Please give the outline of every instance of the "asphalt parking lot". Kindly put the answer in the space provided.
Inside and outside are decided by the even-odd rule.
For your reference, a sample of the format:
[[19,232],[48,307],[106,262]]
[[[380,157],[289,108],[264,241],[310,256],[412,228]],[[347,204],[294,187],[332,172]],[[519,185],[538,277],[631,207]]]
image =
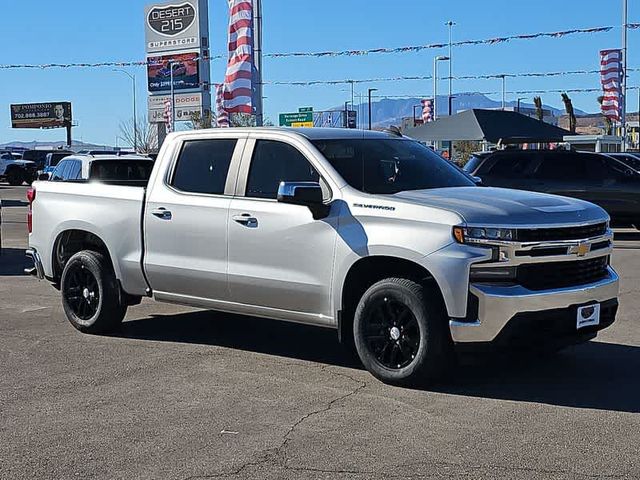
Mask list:
[[613,263],[622,277],[618,322],[595,340],[548,359],[481,356],[465,358],[454,380],[425,391],[389,387],[377,381],[339,347],[333,331],[265,320],[208,312],[145,301],[130,310],[120,335],[107,337],[83,335],[73,329],[64,316],[56,289],[23,274],[27,241],[25,187],[0,186],[3,203],[3,250],[0,260],[0,478],[167,479],[246,478],[382,479],[387,478],[640,478],[640,233],[628,229],[617,232]]

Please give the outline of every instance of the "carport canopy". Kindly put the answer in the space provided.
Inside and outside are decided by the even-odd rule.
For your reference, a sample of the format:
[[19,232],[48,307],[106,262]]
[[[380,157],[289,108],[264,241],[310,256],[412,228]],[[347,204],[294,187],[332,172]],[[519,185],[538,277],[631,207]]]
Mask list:
[[470,109],[451,116],[440,117],[434,122],[427,123],[404,131],[405,135],[420,141],[457,141],[461,140],[482,141],[497,143],[502,139],[502,143],[563,142],[563,136],[572,134],[569,131],[547,123],[513,111]]

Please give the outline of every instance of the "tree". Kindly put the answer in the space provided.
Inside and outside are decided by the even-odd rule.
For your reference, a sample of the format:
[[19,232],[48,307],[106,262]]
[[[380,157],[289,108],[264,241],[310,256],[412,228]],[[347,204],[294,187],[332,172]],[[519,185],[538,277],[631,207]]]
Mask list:
[[[229,115],[230,119],[230,126],[235,127],[256,127],[256,119],[255,115],[242,113],[233,113]],[[273,126],[273,123],[268,119],[264,119],[263,124],[265,126]]]
[[456,164],[460,166],[464,166],[468,161],[472,154],[480,150],[481,146],[480,142],[477,141],[465,140],[454,142],[454,157],[453,159]]
[[561,97],[565,107],[566,112],[569,117],[569,129],[571,133],[576,134],[576,127],[577,121],[571,99],[566,93],[561,93]]
[[[147,116],[140,116],[135,127],[133,119],[120,123],[120,136],[132,149],[137,145],[137,153],[146,154],[157,152],[158,148],[157,127],[150,124],[147,120]],[[137,142],[136,141],[136,129],[137,131]]]
[[[603,115],[605,127],[605,135],[611,135],[613,130],[613,126],[611,118],[605,115]],[[601,108],[604,100],[604,96],[600,96],[596,98],[598,102],[600,106]]]
[[537,96],[533,99],[536,111],[536,116],[538,120],[543,121],[544,117],[543,105],[541,97]]
[[205,129],[212,128],[216,121],[215,115],[209,110],[206,110],[203,116],[199,111],[192,114],[188,123],[187,124],[187,129],[192,130]]

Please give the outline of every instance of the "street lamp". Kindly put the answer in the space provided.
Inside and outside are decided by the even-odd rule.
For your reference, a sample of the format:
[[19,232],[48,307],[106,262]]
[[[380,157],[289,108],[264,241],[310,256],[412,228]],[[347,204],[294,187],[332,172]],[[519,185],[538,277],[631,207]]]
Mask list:
[[503,74],[502,75],[498,75],[497,78],[501,78],[502,82],[502,105],[501,110],[503,111],[505,110],[506,100],[506,76],[507,75]]
[[433,73],[433,115],[434,122],[437,118],[437,100],[438,78],[437,67],[439,61],[446,61],[450,60],[450,57],[444,56],[434,56]]
[[132,81],[133,103],[133,119],[134,141],[134,150],[137,154],[138,137],[137,126],[138,128],[137,121],[136,96],[136,76],[133,74],[131,74],[125,70],[119,69],[113,69],[114,72],[118,72],[123,73],[129,77]]
[[521,100],[523,100],[527,98],[525,97],[518,97],[517,100],[517,113],[520,113],[520,104]]
[[373,88],[369,88],[368,91],[368,129],[371,130],[372,128],[372,112],[371,97],[371,93],[378,90],[379,89]]
[[452,114],[452,99],[453,101],[452,92],[452,33],[453,27],[457,24],[450,20],[444,24],[449,27],[449,46],[448,50],[449,62],[449,81],[448,104],[448,115],[451,116]]

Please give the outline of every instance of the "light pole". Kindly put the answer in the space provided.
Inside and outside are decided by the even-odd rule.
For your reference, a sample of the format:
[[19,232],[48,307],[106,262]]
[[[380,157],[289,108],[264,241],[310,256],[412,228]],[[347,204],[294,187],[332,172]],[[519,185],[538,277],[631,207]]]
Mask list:
[[416,127],[417,118],[416,113],[416,108],[423,108],[422,105],[414,105],[413,108],[413,127]]
[[437,101],[438,79],[437,67],[439,61],[446,61],[450,59],[449,57],[445,56],[434,56],[433,73],[433,120],[435,121],[437,118]]
[[448,51],[449,61],[449,80],[448,103],[448,115],[451,116],[452,114],[452,99],[453,101],[452,92],[452,30],[456,23],[450,20],[444,25],[449,26],[449,47]]
[[517,99],[517,113],[520,113],[520,101],[526,99],[526,97],[520,97],[518,98]]
[[137,126],[138,128],[137,121],[136,94],[136,78],[135,74],[131,74],[125,70],[119,69],[113,69],[114,72],[118,72],[123,73],[129,77],[132,81],[133,105],[133,117],[134,143],[133,147],[135,152],[137,153],[138,137]]
[[378,90],[379,89],[373,88],[369,88],[368,91],[368,129],[371,130],[372,128],[372,110],[371,97],[371,93]]
[[175,100],[174,77],[174,61],[170,59],[169,63],[170,75],[170,85],[171,107],[171,123],[170,121],[171,128],[171,132],[175,132]]
[[502,82],[502,103],[501,110],[503,111],[505,110],[506,100],[506,76],[507,75],[503,74],[498,76],[498,78],[501,78]]
[[628,0],[623,0],[623,4],[622,8],[623,12],[622,39],[623,56],[622,89],[621,116],[621,133],[623,138],[622,147],[622,152],[626,152],[626,111],[627,89],[627,67],[628,47],[627,42],[628,20]]

